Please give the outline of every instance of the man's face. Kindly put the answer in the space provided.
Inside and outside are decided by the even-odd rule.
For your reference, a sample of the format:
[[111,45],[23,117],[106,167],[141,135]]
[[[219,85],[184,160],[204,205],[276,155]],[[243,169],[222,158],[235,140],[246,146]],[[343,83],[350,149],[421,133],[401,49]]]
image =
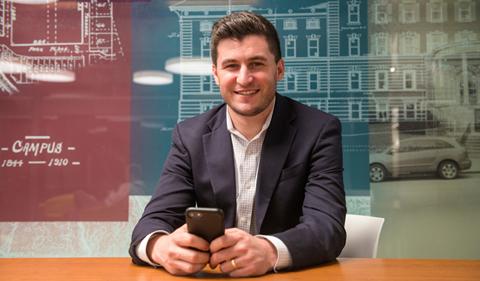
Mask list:
[[217,47],[218,56],[217,61],[217,65],[212,67],[215,80],[220,89],[221,94],[224,100],[235,113],[242,116],[254,116],[265,111],[272,102],[275,96],[277,81],[283,78],[284,70],[284,63],[282,58],[277,64],[273,55],[268,48],[268,44],[264,36],[254,35],[245,36],[241,41],[234,39],[224,39],[220,41]]

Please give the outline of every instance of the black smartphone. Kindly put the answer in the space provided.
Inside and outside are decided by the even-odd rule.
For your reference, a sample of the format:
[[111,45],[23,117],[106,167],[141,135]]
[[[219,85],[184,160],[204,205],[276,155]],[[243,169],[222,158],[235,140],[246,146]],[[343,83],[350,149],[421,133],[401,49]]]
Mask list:
[[217,208],[209,208],[189,207],[185,213],[186,219],[188,232],[195,235],[201,237],[207,241],[210,242],[216,238],[224,234],[224,214],[222,210]]

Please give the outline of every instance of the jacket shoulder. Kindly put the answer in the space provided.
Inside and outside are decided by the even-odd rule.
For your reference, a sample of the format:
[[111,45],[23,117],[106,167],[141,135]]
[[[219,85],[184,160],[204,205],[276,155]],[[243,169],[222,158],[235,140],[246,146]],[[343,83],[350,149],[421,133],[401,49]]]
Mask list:
[[197,135],[201,137],[203,135],[211,131],[225,120],[225,104],[222,104],[208,111],[201,114],[184,120],[180,122],[176,125],[176,129],[183,135],[184,134],[191,136]]
[[340,122],[336,116],[316,108],[311,107],[287,97],[284,97],[286,101],[291,107],[293,111],[296,115],[297,119],[301,119],[302,121],[307,123],[310,125],[313,123],[318,123],[319,121],[324,122]]

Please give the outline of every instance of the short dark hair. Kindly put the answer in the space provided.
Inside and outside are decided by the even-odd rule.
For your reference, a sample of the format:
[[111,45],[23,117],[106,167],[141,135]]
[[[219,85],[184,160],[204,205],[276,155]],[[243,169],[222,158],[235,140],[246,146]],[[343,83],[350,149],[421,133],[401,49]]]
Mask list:
[[211,55],[212,61],[216,66],[218,54],[217,48],[220,41],[224,39],[232,38],[240,40],[249,35],[258,35],[265,36],[270,50],[274,56],[277,63],[281,58],[281,51],[277,31],[271,22],[264,17],[251,12],[234,12],[220,19],[213,25],[211,35]]

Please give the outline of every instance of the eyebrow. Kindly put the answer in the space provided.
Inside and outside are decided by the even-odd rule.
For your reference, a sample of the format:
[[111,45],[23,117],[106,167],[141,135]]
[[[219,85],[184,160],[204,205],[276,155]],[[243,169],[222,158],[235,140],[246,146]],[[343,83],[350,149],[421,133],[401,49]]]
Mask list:
[[[268,59],[263,56],[254,56],[250,58],[249,57],[248,61],[268,61],[266,60]],[[222,60],[221,65],[225,65],[231,63],[235,63],[239,62],[235,59],[227,59],[223,61]]]
[[250,61],[259,61],[257,60],[264,61],[268,61],[266,60],[268,59],[263,56],[254,56],[254,57],[247,59]]
[[236,63],[238,61],[234,59],[227,59],[223,61],[221,61],[221,65],[224,65],[232,63]]

